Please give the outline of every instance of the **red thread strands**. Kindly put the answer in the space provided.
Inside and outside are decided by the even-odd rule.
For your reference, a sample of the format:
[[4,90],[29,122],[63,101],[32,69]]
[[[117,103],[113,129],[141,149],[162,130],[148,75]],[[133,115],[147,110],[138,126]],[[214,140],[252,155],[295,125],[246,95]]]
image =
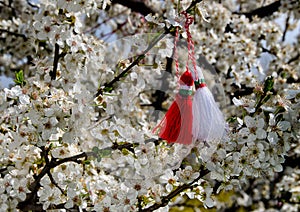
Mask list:
[[179,29],[180,28],[176,27],[175,35],[174,44],[174,54],[175,62],[176,72],[176,76],[179,80],[179,64],[178,59],[177,46],[179,35]]
[[182,87],[179,92],[176,96],[175,101],[171,105],[165,116],[157,127],[152,131],[156,131],[157,128],[160,128],[159,137],[165,140],[169,143],[178,143],[188,145],[192,143],[192,122],[193,118],[192,109],[192,104],[191,87],[193,84],[193,80],[191,72],[187,70],[182,75],[179,82]]

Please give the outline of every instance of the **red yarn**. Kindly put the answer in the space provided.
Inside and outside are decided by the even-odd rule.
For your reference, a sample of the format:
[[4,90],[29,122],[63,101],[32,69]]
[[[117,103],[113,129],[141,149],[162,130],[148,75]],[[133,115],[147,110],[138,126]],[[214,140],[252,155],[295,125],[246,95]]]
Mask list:
[[192,73],[188,70],[186,70],[182,75],[180,78],[180,85],[183,85],[192,86],[194,82],[192,75]]
[[188,145],[192,143],[192,122],[193,118],[192,111],[192,99],[190,95],[185,97],[177,93],[176,99],[172,104],[161,123],[160,122],[161,130],[159,134],[159,137],[165,140],[169,143],[178,143]]
[[[176,96],[175,100],[172,104],[162,120],[158,126],[162,129],[160,129],[159,137],[165,140],[169,143],[178,143],[188,145],[192,143],[192,122],[193,118],[192,109],[192,99],[191,94],[188,93],[189,90],[182,89],[183,92],[179,92]],[[187,70],[180,78],[180,85],[193,86],[193,78],[191,72]]]

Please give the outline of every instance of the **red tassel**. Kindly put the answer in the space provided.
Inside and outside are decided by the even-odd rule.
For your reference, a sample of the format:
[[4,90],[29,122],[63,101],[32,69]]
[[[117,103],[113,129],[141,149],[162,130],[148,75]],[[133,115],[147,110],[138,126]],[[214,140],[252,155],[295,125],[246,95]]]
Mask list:
[[191,72],[187,70],[180,78],[180,88],[179,92],[176,96],[175,100],[170,107],[165,116],[160,123],[154,130],[159,127],[161,128],[159,135],[159,137],[165,140],[169,143],[178,143],[188,145],[192,143],[192,122],[193,118],[192,107],[192,96],[191,98],[192,90],[191,90],[193,83],[193,78]]

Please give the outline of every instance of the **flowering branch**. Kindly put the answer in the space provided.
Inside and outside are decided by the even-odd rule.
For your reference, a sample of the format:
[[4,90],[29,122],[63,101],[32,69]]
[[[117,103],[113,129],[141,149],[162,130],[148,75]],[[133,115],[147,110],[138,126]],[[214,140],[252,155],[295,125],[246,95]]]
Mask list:
[[47,174],[50,179],[51,183],[57,187],[61,192],[62,194],[66,194],[66,192],[64,192],[64,190],[57,184],[52,175],[50,171],[47,173]]
[[[278,195],[276,192],[276,187],[275,185],[281,181],[286,175],[285,176],[285,171],[287,167],[295,168],[299,166],[299,157],[286,157],[283,166],[284,170],[283,171],[276,174],[272,180],[268,181],[269,186],[270,190],[269,192],[270,196],[267,198],[268,197],[264,197],[262,198],[257,200],[253,199],[253,202],[257,203],[262,202],[264,203],[265,208],[269,208],[270,206],[270,200],[277,203],[276,204],[276,209],[280,210],[282,208],[283,204],[283,203],[296,204],[298,203],[290,200],[291,196],[290,192],[283,191]],[[250,179],[249,187],[247,188],[246,193],[251,196],[255,196],[254,188],[260,186],[255,184],[254,183],[254,179]],[[234,204],[233,204],[231,208],[228,208],[228,211],[233,211],[239,207],[238,205]],[[251,210],[251,206],[249,206],[245,208],[246,210]],[[264,180],[264,185],[265,187],[266,183]]]
[[150,212],[155,210],[161,207],[163,207],[167,205],[171,200],[172,199],[178,195],[182,192],[187,189],[192,188],[194,187],[196,182],[204,176],[210,172],[206,169],[204,169],[200,171],[200,175],[190,183],[184,184],[178,187],[173,191],[166,196],[162,197],[162,199],[160,203],[156,203],[153,205],[145,209],[139,211],[144,212]]
[[[174,31],[175,28],[171,26],[170,28],[166,28],[164,32],[161,33],[152,40],[149,45],[143,52],[143,53],[136,58],[126,69],[109,82],[104,84],[104,86],[100,88],[94,96],[94,99],[103,93],[103,91],[110,92],[112,89],[113,85],[117,82],[122,78],[128,74],[135,65],[138,65],[141,60],[144,59],[146,54],[161,40],[168,34],[173,31]],[[186,10],[186,12],[190,12],[195,6],[198,3],[202,2],[204,0],[196,0],[191,3],[191,4]]]
[[[288,45],[281,41],[290,39],[289,30],[295,27],[300,18],[298,14],[298,1],[275,0],[255,7],[249,2],[242,3],[242,8],[236,14],[222,1],[212,1],[208,4],[198,5],[201,0],[179,1],[110,0],[89,2],[63,1],[42,1],[26,0],[20,4],[12,0],[1,1],[0,40],[1,44],[0,71],[9,76],[16,73],[13,85],[0,90],[0,177],[0,194],[3,200],[0,204],[3,211],[38,211],[55,210],[78,211],[118,211],[122,210],[149,211],[188,206],[196,202],[195,208],[205,206],[225,211],[256,208],[260,210],[277,209],[296,210],[298,201],[299,138],[299,97],[297,65],[300,57],[298,43],[292,42]],[[183,17],[176,17],[183,9],[197,20],[191,32],[204,56],[198,55],[198,61],[204,69],[211,71],[208,77],[217,96],[225,100],[220,102],[220,107],[226,107],[225,114],[230,116],[224,138],[211,142],[195,142],[193,147],[169,146],[160,139],[140,139],[152,137],[149,131],[159,111],[164,111],[163,100],[167,98],[166,89],[172,85],[175,89],[176,83],[167,76],[172,72],[173,58],[170,51],[173,46],[165,37],[175,35],[174,20],[183,23]],[[121,42],[122,48],[107,48],[96,40],[103,35],[105,39],[118,30],[123,36],[139,33],[153,32],[155,25],[161,25],[163,19],[166,25],[145,43],[144,37],[136,37],[132,48],[126,40]],[[129,51],[133,48],[141,50],[127,63],[118,64],[116,72],[104,68],[115,66],[105,59],[104,51],[115,56],[124,55],[124,48]],[[159,86],[153,82],[158,78],[145,73],[141,75],[130,75],[141,62],[146,63],[142,69],[153,74],[149,68],[152,64],[155,69],[163,62],[166,66]],[[108,95],[91,102],[88,95],[99,77],[102,81],[92,95],[98,92]],[[51,90],[46,77],[52,80],[63,80],[62,85]],[[155,16],[149,18],[150,24],[145,23],[143,16],[156,9]],[[281,28],[276,23],[277,17],[285,16],[285,27]],[[155,48],[162,57],[147,57]],[[71,71],[61,75],[60,65]],[[272,75],[274,79],[266,77],[265,84],[259,80],[264,76]],[[189,41],[190,47],[187,55],[195,53]],[[14,79],[5,79],[5,87]],[[210,16],[207,24],[200,19]],[[234,96],[231,106],[226,99]],[[217,126],[212,124],[214,131],[206,130],[213,135]],[[131,82],[121,82],[129,77]],[[291,18],[295,19],[295,24],[291,25]],[[143,17],[139,23],[133,21]],[[181,201],[181,197],[192,200]],[[107,28],[112,29],[106,35]],[[66,44],[64,49],[60,43]],[[33,70],[39,72],[35,76]]]
[[[43,177],[47,174],[49,175],[51,169],[52,169],[64,163],[69,162],[74,162],[79,163],[78,159],[90,156],[95,154],[92,152],[84,152],[80,154],[58,160],[54,158],[52,158],[49,162],[48,154],[50,150],[45,148],[46,147],[41,147],[42,151],[41,153],[42,157],[45,159],[46,164],[43,168],[39,175],[35,177],[35,181],[29,186],[29,190],[32,192],[27,194],[25,201],[21,202],[19,202],[18,207],[18,208],[23,211],[36,210],[33,208],[41,208],[42,206],[43,205],[37,203],[37,197],[38,199],[37,193],[39,188],[41,187],[40,182]],[[56,186],[58,184],[54,183],[55,187]],[[51,176],[50,179],[52,183],[53,183],[51,179]]]
[[[23,211],[30,211],[28,210],[36,211],[40,211],[42,207],[42,205],[41,204],[37,204],[38,200],[36,199],[38,198],[37,193],[40,187],[41,187],[40,182],[42,178],[46,175],[48,175],[52,184],[58,188],[62,193],[62,194],[66,194],[65,193],[61,187],[57,184],[51,174],[51,169],[52,169],[64,163],[71,162],[80,163],[78,164],[82,163],[82,161],[78,159],[86,158],[90,156],[97,157],[96,153],[92,151],[93,152],[85,152],[72,156],[57,160],[56,158],[49,159],[48,155],[49,155],[50,150],[49,148],[41,147],[41,156],[45,161],[45,165],[41,171],[38,176],[35,177],[35,181],[29,186],[29,190],[32,192],[27,194],[25,201],[21,202],[18,204],[18,208],[22,210]],[[118,150],[126,149],[133,152],[133,148],[134,144],[130,143],[120,144],[114,143],[112,147],[109,147],[101,150],[109,149]],[[57,205],[54,205],[49,208],[55,209],[62,208]]]
[[118,75],[111,81],[109,83],[105,83],[104,86],[105,87],[100,88],[96,94],[94,96],[95,98],[101,94],[104,92],[102,91],[106,91],[108,92],[112,90],[112,86],[122,78],[128,74],[135,65],[138,65],[141,60],[145,58],[146,53],[152,49],[158,42],[166,36],[170,29],[169,29],[164,32],[160,34],[152,40],[146,50],[133,61],[125,70]]
[[263,90],[262,94],[258,96],[258,100],[257,103],[255,107],[255,111],[253,115],[259,111],[259,108],[271,98],[272,94],[271,92],[273,89],[274,82],[273,77],[268,77],[265,81]]

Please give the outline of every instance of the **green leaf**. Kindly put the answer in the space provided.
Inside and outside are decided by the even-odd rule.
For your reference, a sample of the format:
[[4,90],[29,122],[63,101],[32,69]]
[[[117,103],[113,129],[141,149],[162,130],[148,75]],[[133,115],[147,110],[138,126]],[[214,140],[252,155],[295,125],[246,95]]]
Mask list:
[[229,117],[226,121],[230,123],[233,123],[237,121],[237,117],[231,116],[233,117]]
[[111,92],[113,89],[113,87],[104,87],[103,91],[106,92]]
[[21,70],[15,73],[15,78],[14,82],[18,85],[22,86],[25,85],[24,75],[23,70]]
[[92,148],[92,152],[96,153],[97,155],[99,152],[99,148],[95,146]]
[[99,162],[103,159],[101,158],[108,157],[111,155],[112,151],[112,149],[100,149],[96,146],[95,145],[92,149],[92,152],[94,152],[98,162]]
[[128,155],[129,154],[129,150],[128,150],[125,148],[124,147],[121,151],[123,155]]
[[267,77],[266,81],[265,79],[264,88],[264,92],[267,93],[267,92],[272,90],[274,85],[274,80],[272,76],[271,77]]
[[101,149],[103,150],[100,149],[98,154],[100,154],[98,155],[102,158],[105,157],[109,157],[111,154],[112,150],[108,149]]
[[83,164],[88,165],[90,164],[90,160],[85,160],[84,159]]

